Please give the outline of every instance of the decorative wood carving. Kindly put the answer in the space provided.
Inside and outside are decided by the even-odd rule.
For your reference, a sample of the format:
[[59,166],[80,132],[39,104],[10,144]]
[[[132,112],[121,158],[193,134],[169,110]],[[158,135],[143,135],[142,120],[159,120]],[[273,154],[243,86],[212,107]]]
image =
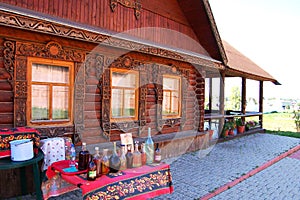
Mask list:
[[72,126],[68,126],[66,127],[42,127],[44,128],[37,127],[36,129],[40,132],[43,137],[59,137],[64,136],[65,133],[74,133],[74,127]]
[[[103,80],[101,84],[103,85],[102,96],[102,121],[101,125],[103,130],[103,135],[108,138],[110,138],[110,130],[119,130],[123,132],[127,132],[129,130],[134,128],[138,128],[140,134],[142,127],[146,125],[146,106],[147,84],[147,75],[146,66],[142,62],[135,60],[128,56],[124,55],[116,59],[109,57],[104,57],[105,68],[103,74]],[[139,101],[139,119],[135,121],[117,122],[112,122],[110,119],[110,104],[111,96],[110,69],[112,68],[119,68],[132,70],[139,71],[140,85],[139,92],[140,90]]]
[[61,45],[55,42],[50,42],[46,45],[37,43],[31,43],[17,42],[17,46],[16,53],[18,55],[28,56],[37,57],[50,58],[55,59],[59,59],[67,61],[80,62],[84,62],[85,56],[85,52],[80,51],[67,48],[62,48]]
[[141,6],[142,8],[140,1],[141,0],[112,0],[110,1],[110,5],[112,12],[114,12],[116,7],[118,3],[124,6],[129,8],[133,8],[135,11],[135,15],[136,19],[139,19],[141,11]]
[[[69,25],[65,25],[57,23],[52,23],[48,21],[16,14],[10,12],[0,11],[0,24],[6,26],[14,27],[31,31],[40,32],[47,34],[51,34],[69,38],[81,40],[90,42],[99,43],[108,46],[125,49],[130,51],[134,51],[153,55],[168,58],[191,63],[196,64],[207,67],[211,67],[219,69],[223,69],[222,65],[219,65],[210,60],[208,60],[198,56],[189,55],[184,53],[175,52],[168,50],[136,42],[113,37],[104,33],[99,32],[97,33],[93,30],[87,30],[83,28],[74,28],[74,26]],[[54,57],[56,50],[50,50],[50,51]],[[59,50],[58,46],[56,49]],[[58,56],[59,54],[55,55]]]
[[[162,130],[165,125],[170,126],[172,127],[179,124],[182,130],[185,125],[186,121],[186,102],[187,92],[189,81],[189,70],[187,69],[181,68],[177,66],[155,65],[152,67],[153,73],[153,79],[155,87],[156,103],[157,130],[159,131],[163,131]],[[162,86],[163,78],[162,74],[167,74],[176,75],[181,77],[181,117],[179,118],[171,118],[163,119],[162,114],[163,89],[163,84]]]
[[[14,88],[14,127],[26,126],[26,104],[28,91],[27,84],[27,57],[39,57],[51,59],[61,59],[76,62],[75,69],[76,67],[76,77],[74,107],[75,108],[74,119],[76,131],[75,138],[80,138],[80,132],[76,132],[83,129],[83,108],[84,88],[84,65],[80,62],[83,62],[85,58],[85,52],[68,48],[64,48],[59,44],[52,41],[47,44],[23,42],[19,41],[18,42],[8,40],[4,42],[4,61],[6,70],[10,73]],[[63,135],[67,128],[71,132],[70,128],[62,127],[48,127],[44,129],[40,128],[41,133],[47,136],[54,136]]]
[[14,71],[15,53],[15,42],[11,41],[5,41],[4,44],[3,56],[4,58],[4,66],[7,72],[10,74],[10,78],[8,80],[12,87],[14,87],[13,84]]

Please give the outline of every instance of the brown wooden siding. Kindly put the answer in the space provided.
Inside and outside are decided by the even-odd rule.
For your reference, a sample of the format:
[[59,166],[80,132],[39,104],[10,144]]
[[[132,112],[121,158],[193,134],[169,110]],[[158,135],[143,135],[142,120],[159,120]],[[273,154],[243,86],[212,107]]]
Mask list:
[[[66,0],[62,1],[54,0],[46,0],[42,1],[38,0],[0,0],[1,2],[43,13],[48,15],[66,19],[83,24],[99,27],[108,30],[118,33],[128,32],[131,35],[161,44],[168,45],[193,51],[201,54],[208,55],[208,54],[203,48],[196,45],[193,40],[198,41],[197,37],[187,21],[176,0],[148,0],[142,1],[142,7],[140,19],[135,19],[134,10],[123,6],[119,4],[113,13],[110,8],[109,0]],[[172,30],[174,32],[165,32],[158,29],[150,29],[143,32],[142,28],[155,27]],[[192,41],[179,34],[177,32],[181,33],[192,39]],[[177,42],[179,41],[186,41],[184,42]]]

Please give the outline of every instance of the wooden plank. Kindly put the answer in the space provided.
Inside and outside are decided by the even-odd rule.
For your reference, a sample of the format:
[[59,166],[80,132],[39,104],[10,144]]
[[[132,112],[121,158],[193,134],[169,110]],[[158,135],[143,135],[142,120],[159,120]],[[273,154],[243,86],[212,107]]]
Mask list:
[[4,114],[8,113],[12,114],[14,110],[13,102],[0,102],[0,113],[4,113]]

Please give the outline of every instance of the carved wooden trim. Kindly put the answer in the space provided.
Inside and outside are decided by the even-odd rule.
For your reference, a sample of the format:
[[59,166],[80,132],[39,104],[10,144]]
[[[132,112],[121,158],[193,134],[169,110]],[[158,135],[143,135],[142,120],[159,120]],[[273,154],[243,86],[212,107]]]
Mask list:
[[10,75],[10,78],[8,80],[12,87],[15,87],[11,84],[13,84],[14,71],[15,53],[15,42],[11,41],[5,41],[4,44],[3,56],[4,58],[4,66],[6,70]]
[[[131,129],[135,128],[139,129],[138,134],[140,134],[142,127],[146,125],[146,116],[147,82],[147,68],[145,64],[126,55],[125,55],[116,59],[109,57],[104,57],[104,62],[105,68],[103,72],[103,78],[101,83],[102,85],[102,120],[101,124],[103,131],[103,136],[110,139],[110,134],[111,130],[118,130],[123,132],[127,132]],[[113,122],[110,119],[110,110],[111,92],[110,69],[115,68],[132,70],[139,71],[139,105],[138,110],[139,108],[138,120],[131,121]]]
[[203,58],[199,56],[194,56],[186,53],[176,52],[156,47],[149,45],[114,37],[101,32],[97,32],[90,30],[86,30],[86,28],[74,28],[74,26],[68,25],[64,25],[61,23],[53,23],[46,20],[48,19],[42,20],[34,17],[30,17],[19,14],[13,14],[12,12],[0,11],[0,25],[8,26],[37,32],[41,32],[46,34],[50,34],[58,36],[80,40],[97,43],[113,47],[125,49],[131,51],[135,51],[139,52],[172,59],[191,63],[196,64],[207,67],[211,67],[219,69],[225,68],[211,60]]
[[[60,59],[75,62],[76,80],[74,106],[74,119],[76,132],[75,133],[76,139],[80,138],[82,127],[84,128],[83,113],[84,85],[84,67],[82,64],[85,58],[85,52],[68,48],[64,48],[58,43],[52,41],[46,44],[6,40],[4,43],[4,66],[11,76],[14,93],[14,127],[26,126],[26,110],[28,94],[27,79],[27,57],[40,57],[50,59]],[[56,127],[48,127],[45,129],[41,129],[41,133],[45,133],[46,136],[62,135],[65,130],[67,129],[74,132],[74,128]]]
[[[186,122],[187,115],[186,117],[187,101],[187,93],[189,82],[189,70],[187,69],[181,68],[178,66],[154,65],[152,70],[153,74],[153,79],[155,88],[156,104],[157,131],[162,131],[162,130],[165,125],[170,126],[172,127],[176,125],[180,125],[181,131],[184,127]],[[181,77],[181,117],[179,118],[169,118],[163,119],[162,114],[163,89],[163,75],[165,74],[176,75]]]
[[135,15],[136,19],[139,19],[140,18],[141,10],[141,6],[142,8],[140,1],[141,0],[110,0],[110,5],[112,12],[114,12],[116,7],[118,3],[124,6],[124,7],[133,8],[135,11]]

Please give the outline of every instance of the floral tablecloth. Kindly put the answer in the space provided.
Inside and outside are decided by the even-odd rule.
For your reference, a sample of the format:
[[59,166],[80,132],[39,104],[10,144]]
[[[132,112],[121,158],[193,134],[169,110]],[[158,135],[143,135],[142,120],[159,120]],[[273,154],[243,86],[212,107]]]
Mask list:
[[86,181],[86,174],[69,175],[65,174],[61,174],[62,180],[72,184],[73,186],[77,186],[82,189],[83,199],[87,200],[94,199],[145,199],[152,198],[156,196],[173,192],[172,179],[170,171],[170,166],[167,164],[162,163],[162,164],[151,166],[147,165],[137,168],[129,169],[122,171],[119,175],[115,176],[111,175],[112,174],[102,176],[98,178],[94,181]]

